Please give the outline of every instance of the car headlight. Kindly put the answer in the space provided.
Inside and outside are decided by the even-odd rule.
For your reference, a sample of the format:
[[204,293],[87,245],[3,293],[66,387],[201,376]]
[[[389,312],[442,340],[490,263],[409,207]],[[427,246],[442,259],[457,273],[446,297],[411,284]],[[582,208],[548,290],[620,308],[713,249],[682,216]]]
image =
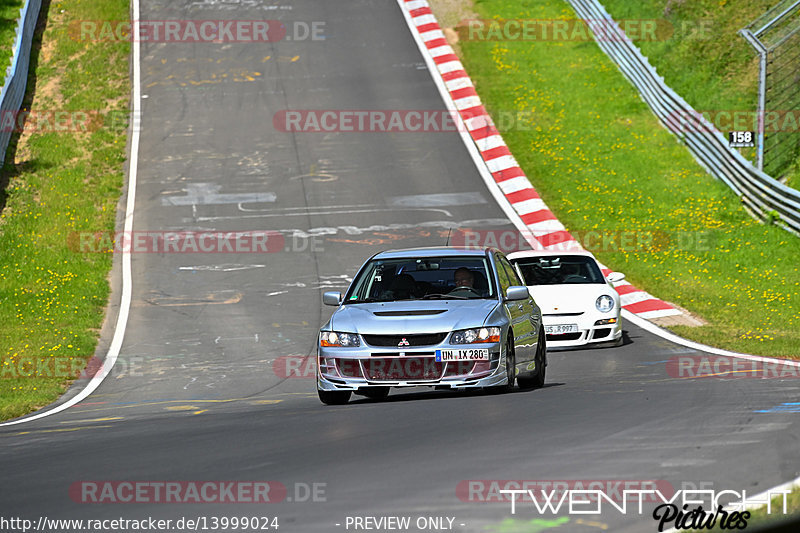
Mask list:
[[615,304],[614,300],[611,296],[607,295],[603,295],[598,297],[595,303],[597,309],[603,313],[610,312],[614,308]]
[[454,344],[491,343],[495,343],[500,341],[500,327],[483,327],[481,328],[476,328],[456,331],[452,333],[450,343]]
[[356,347],[360,346],[360,340],[358,334],[322,331],[320,334],[320,347]]

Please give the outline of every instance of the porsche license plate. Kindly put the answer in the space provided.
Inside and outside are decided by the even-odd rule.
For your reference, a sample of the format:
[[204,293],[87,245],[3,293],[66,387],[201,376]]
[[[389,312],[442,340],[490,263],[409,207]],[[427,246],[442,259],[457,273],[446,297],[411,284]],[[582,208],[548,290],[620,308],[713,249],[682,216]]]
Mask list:
[[461,361],[489,361],[489,349],[461,349],[459,350],[435,350],[435,360],[438,362]]
[[577,324],[560,324],[558,325],[546,325],[545,330],[546,334],[556,335],[560,334],[573,333],[579,332]]

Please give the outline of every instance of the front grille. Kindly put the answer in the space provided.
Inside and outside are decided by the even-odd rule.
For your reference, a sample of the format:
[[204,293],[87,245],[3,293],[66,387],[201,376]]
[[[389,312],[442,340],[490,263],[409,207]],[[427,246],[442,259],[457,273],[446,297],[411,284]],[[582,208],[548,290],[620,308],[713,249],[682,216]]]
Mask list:
[[434,356],[420,357],[407,356],[409,357],[374,357],[361,361],[364,372],[366,378],[372,381],[431,381],[441,379],[445,363],[436,362]]
[[547,340],[560,341],[568,341],[579,340],[582,335],[581,331],[576,333],[575,333],[555,334],[557,335],[549,334],[546,336]]
[[430,346],[439,344],[447,337],[447,332],[443,333],[425,334],[397,335],[362,335],[366,343],[372,346],[381,347],[409,347]]
[[566,313],[543,313],[543,316],[557,317],[578,316],[582,315],[585,313],[583,312],[570,312]]
[[593,339],[597,339],[606,337],[610,334],[611,330],[610,328],[600,328],[595,330],[593,335]]

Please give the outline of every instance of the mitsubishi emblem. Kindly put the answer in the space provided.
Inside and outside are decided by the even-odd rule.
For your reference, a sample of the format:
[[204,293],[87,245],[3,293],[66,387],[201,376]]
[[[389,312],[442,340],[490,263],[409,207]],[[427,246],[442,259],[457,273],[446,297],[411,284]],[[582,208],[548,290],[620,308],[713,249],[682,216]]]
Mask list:
[[405,346],[410,346],[410,344],[407,340],[406,338],[402,338],[402,340],[398,343],[398,347]]

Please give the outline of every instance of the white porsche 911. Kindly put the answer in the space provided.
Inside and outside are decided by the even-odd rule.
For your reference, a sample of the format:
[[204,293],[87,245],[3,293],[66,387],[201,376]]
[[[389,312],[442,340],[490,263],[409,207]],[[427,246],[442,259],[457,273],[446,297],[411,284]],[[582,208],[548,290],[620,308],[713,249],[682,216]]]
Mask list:
[[578,346],[597,343],[622,344],[621,310],[619,295],[610,283],[625,279],[622,273],[611,272],[606,279],[595,257],[588,251],[551,252],[547,251],[522,251],[508,254],[508,258],[528,287],[531,294],[541,308],[548,348]]

